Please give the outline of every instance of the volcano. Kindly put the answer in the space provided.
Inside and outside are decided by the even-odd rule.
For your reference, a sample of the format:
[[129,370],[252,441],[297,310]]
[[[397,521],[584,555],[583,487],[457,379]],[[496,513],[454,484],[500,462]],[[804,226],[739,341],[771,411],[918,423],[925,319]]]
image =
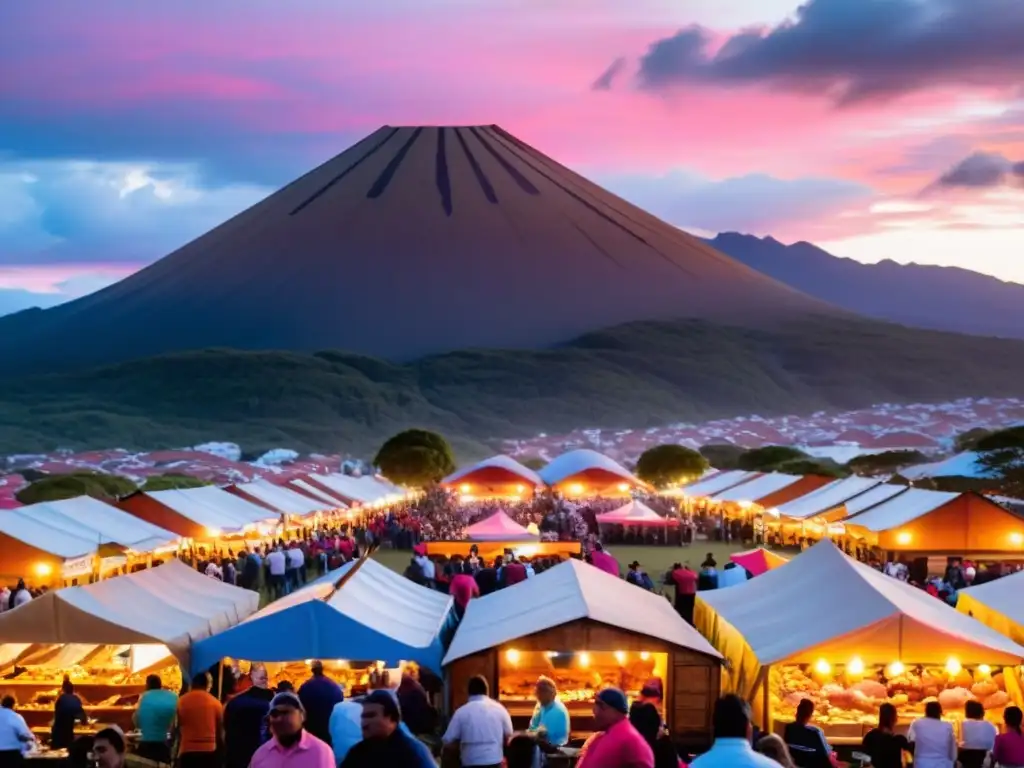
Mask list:
[[636,321],[694,318],[756,328],[795,315],[836,314],[840,311],[781,284],[719,252],[706,243],[628,203],[552,160],[495,125],[456,127],[384,127],[247,210],[143,270],[99,292],[52,309],[27,311],[0,320],[0,355],[21,369],[120,361],[159,353],[213,347],[306,351],[337,349],[398,361],[467,348],[545,348],[594,330]]

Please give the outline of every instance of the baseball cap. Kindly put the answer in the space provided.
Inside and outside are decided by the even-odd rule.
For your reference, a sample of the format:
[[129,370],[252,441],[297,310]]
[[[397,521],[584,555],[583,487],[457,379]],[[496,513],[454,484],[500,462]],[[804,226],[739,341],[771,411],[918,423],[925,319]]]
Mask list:
[[602,689],[597,695],[596,699],[609,707],[623,714],[628,714],[628,701],[626,696],[621,689],[613,687]]

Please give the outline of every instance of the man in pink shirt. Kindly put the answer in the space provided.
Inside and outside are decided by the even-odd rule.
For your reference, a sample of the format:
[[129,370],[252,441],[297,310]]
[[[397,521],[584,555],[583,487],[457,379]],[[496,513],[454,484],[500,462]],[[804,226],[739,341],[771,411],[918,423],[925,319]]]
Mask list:
[[576,768],[654,768],[654,754],[648,743],[628,720],[628,702],[624,693],[618,688],[605,688],[597,694],[593,709],[595,723],[598,730],[583,746]]
[[599,542],[595,544],[595,550],[591,554],[591,561],[594,566],[605,572],[618,577],[620,576],[620,570],[618,562],[615,558],[605,551],[602,544]]
[[468,561],[461,564],[463,570],[453,576],[449,586],[449,593],[453,600],[460,617],[464,612],[471,599],[480,596],[480,589],[472,573],[472,569]]
[[273,738],[258,749],[251,759],[250,768],[335,768],[334,752],[326,743],[304,730],[305,711],[297,695],[290,692],[283,692],[276,695],[271,702],[268,716],[270,728]]

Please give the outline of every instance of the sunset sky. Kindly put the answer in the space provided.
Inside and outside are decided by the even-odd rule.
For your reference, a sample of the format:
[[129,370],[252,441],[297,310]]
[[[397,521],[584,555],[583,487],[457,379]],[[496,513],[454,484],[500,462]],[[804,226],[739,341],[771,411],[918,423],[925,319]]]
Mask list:
[[180,0],[37,0],[0,4],[0,313],[86,293],[166,254],[382,125],[497,123],[526,142],[677,225],[699,233],[733,230],[818,243],[835,254],[860,259],[959,265],[1024,283],[1024,2],[1020,0],[811,0],[799,9],[792,0]]

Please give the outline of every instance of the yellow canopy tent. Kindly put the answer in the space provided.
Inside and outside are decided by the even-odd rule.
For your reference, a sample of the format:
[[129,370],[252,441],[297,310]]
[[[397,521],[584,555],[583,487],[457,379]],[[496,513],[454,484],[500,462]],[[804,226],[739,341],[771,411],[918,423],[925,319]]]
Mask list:
[[957,610],[972,617],[1017,643],[1024,644],[1024,571],[958,591]]

